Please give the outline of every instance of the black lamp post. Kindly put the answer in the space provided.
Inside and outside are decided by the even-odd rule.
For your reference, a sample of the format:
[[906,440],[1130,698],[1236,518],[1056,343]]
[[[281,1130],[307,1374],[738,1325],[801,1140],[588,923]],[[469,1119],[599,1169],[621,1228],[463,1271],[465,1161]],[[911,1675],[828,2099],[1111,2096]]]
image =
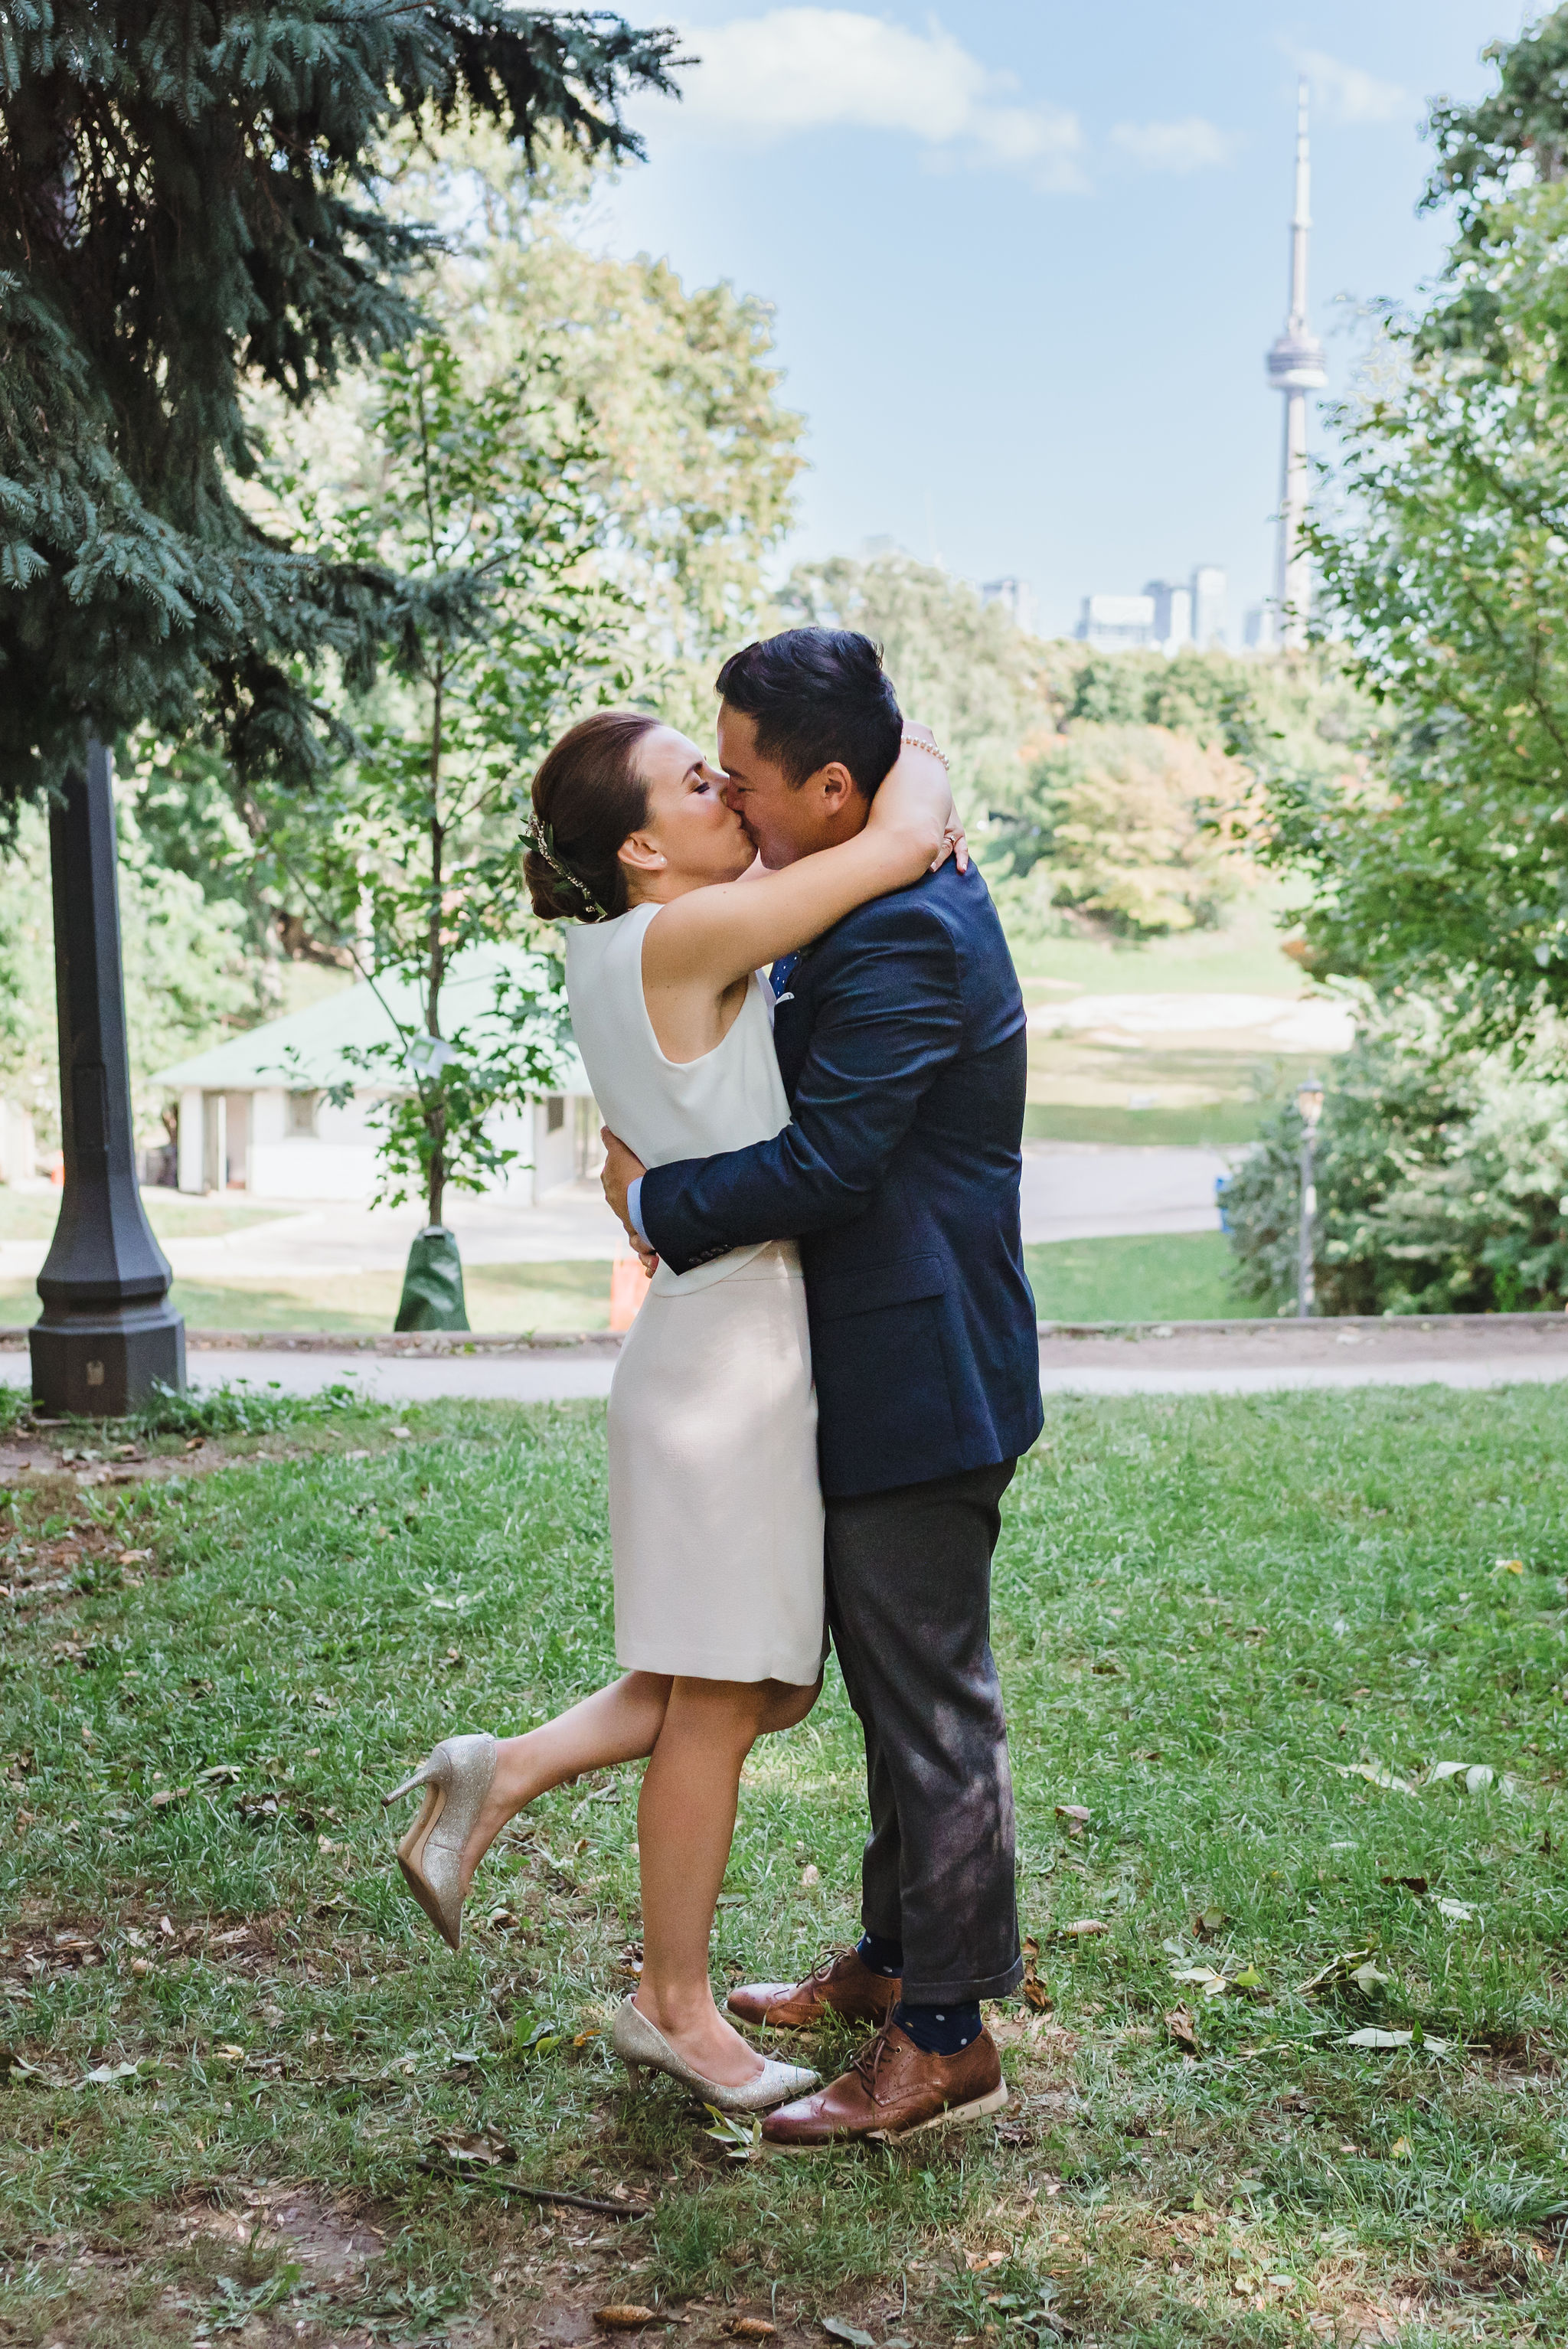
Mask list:
[[1297,1318],[1312,1318],[1315,1309],[1315,1226],[1316,1205],[1315,1173],[1315,1143],[1325,1098],[1324,1086],[1315,1073],[1310,1073],[1297,1088],[1296,1098],[1302,1122],[1300,1154],[1300,1195]]
[[167,1300],[172,1272],[146,1220],[136,1180],[119,914],[111,761],[106,748],[93,740],[84,768],[73,768],[49,820],[61,1084],[64,1192],[55,1237],[37,1283],[45,1310],[29,1333],[34,1401],[51,1411],[116,1417],[150,1400],[154,1385],[184,1386],[184,1324]]

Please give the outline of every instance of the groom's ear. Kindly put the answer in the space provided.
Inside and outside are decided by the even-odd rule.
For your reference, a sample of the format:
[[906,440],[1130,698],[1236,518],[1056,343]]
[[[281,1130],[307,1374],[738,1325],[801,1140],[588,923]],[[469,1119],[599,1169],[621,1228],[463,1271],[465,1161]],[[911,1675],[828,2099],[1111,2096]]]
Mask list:
[[815,795],[824,813],[837,815],[855,798],[857,787],[849,769],[842,762],[835,761],[829,762],[808,778],[802,789]]

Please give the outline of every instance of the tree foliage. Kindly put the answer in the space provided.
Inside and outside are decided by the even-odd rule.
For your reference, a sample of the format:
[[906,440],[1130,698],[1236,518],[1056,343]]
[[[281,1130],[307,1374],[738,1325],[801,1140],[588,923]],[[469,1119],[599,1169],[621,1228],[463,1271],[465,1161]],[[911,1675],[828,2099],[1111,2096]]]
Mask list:
[[[547,130],[585,153],[639,151],[619,108],[629,89],[667,87],[675,36],[634,31],[614,16],[431,0],[12,0],[0,31],[0,801],[47,783],[77,751],[87,726],[111,736],[143,719],[173,737],[203,717],[219,729],[240,771],[298,776],[320,765],[323,717],[307,692],[311,667],[329,649],[367,683],[386,620],[405,618],[408,593],[381,564],[337,558],[263,534],[234,494],[259,457],[242,394],[256,379],[298,406],[351,366],[407,342],[418,318],[405,279],[432,234],[378,202],[377,157],[397,123],[482,116],[530,150]],[[428,624],[441,630],[480,620],[460,581],[428,586]]]
[[1272,762],[1273,856],[1312,875],[1318,898],[1306,927],[1315,967],[1449,1000],[1494,1039],[1524,1033],[1544,1009],[1568,1006],[1568,184],[1560,174],[1568,125],[1568,10],[1559,10],[1519,43],[1496,47],[1500,88],[1476,109],[1439,109],[1434,201],[1451,193],[1460,212],[1446,277],[1423,316],[1392,320],[1377,380],[1339,417],[1344,451],[1339,504],[1311,528],[1326,627],[1343,636],[1352,672],[1379,705],[1362,760],[1337,777],[1309,773],[1286,757]]
[[764,566],[791,523],[803,419],[780,403],[769,305],[726,283],[688,288],[666,262],[641,255],[626,260],[593,248],[589,208],[609,168],[551,146],[530,166],[482,125],[402,145],[389,194],[407,212],[455,222],[426,300],[470,357],[485,349],[494,370],[548,375],[592,419],[596,455],[590,480],[607,518],[606,566],[636,600],[644,632],[631,641],[663,695],[684,664],[701,663],[704,719],[711,717],[710,655],[758,626],[772,603]]
[[[136,823],[133,792],[117,783],[120,930],[127,985],[128,1040],[137,1131],[143,1138],[162,1137],[161,1094],[147,1081],[155,1071],[209,1046],[257,1015],[258,965],[249,954],[243,913],[235,903],[210,900],[195,880],[167,866]],[[27,1108],[45,1147],[57,1143],[59,1088],[47,822],[41,809],[18,809],[11,852],[0,861],[0,1092]]]
[[[423,1196],[431,1224],[440,1224],[446,1187],[485,1188],[514,1154],[494,1139],[494,1112],[546,1090],[557,1069],[564,1013],[559,964],[541,956],[534,968],[502,962],[488,1014],[454,1030],[442,1002],[455,964],[479,947],[518,944],[530,934],[521,831],[533,765],[574,706],[624,690],[623,601],[594,572],[605,525],[590,481],[599,456],[577,412],[542,373],[490,375],[432,328],[382,361],[346,473],[335,481],[289,478],[278,485],[306,527],[345,562],[377,563],[407,584],[386,685],[352,710],[360,749],[313,792],[255,794],[260,869],[275,892],[303,899],[318,932],[350,948],[372,982],[394,973],[416,985],[422,1030],[367,1050],[363,1069],[374,1087],[390,1087],[378,1110],[385,1196]],[[455,582],[484,616],[482,628],[447,626],[445,588]]]
[[1010,804],[993,806],[985,837],[986,863],[998,875],[998,897],[1006,914],[1029,931],[1051,927],[1051,908],[1067,907],[1098,918],[1112,933],[1136,938],[1215,926],[1243,879],[1246,867],[1222,814],[1235,808],[1245,788],[1243,771],[1216,748],[1162,726],[1077,720],[1046,744],[1010,794]]
[[[1354,1048],[1337,1061],[1327,1092],[1316,1146],[1315,1284],[1319,1310],[1332,1314],[1559,1309],[1568,1293],[1568,1233],[1562,1203],[1568,1189],[1568,1098],[1562,1084],[1564,1035],[1553,1024],[1533,1040],[1522,1063],[1504,1050],[1456,1050],[1440,1011],[1413,1000],[1382,1015],[1370,1006]],[[1247,1292],[1284,1310],[1294,1303],[1297,1277],[1300,1120],[1293,1104],[1274,1116],[1226,1185],[1226,1210],[1239,1275]]]

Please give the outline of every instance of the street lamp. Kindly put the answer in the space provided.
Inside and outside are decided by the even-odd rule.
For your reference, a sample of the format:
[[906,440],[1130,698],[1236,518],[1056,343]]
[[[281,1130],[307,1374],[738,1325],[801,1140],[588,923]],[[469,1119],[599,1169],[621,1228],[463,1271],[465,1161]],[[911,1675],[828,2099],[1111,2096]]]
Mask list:
[[1314,1071],[1308,1073],[1297,1089],[1296,1099],[1301,1119],[1297,1318],[1311,1318],[1315,1311],[1314,1235],[1316,1205],[1314,1160],[1315,1135],[1325,1101],[1324,1086]]
[[67,777],[49,816],[61,1084],[64,1185],[56,1234],[37,1282],[44,1309],[29,1333],[34,1402],[48,1412],[117,1418],[148,1402],[157,1384],[179,1390],[185,1384],[184,1324],[168,1300],[171,1271],[148,1224],[137,1185],[118,906],[111,762],[106,747],[95,740]]

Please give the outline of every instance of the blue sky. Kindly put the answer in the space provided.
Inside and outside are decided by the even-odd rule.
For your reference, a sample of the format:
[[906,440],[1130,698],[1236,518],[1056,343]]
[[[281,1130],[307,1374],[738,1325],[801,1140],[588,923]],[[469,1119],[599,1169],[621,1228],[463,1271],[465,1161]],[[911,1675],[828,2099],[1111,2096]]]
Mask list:
[[[589,233],[610,248],[665,255],[690,284],[724,277],[774,304],[786,398],[807,415],[809,460],[791,556],[854,552],[880,533],[975,581],[1014,572],[1032,582],[1046,632],[1068,632],[1086,591],[1128,592],[1206,560],[1230,573],[1233,626],[1264,590],[1278,468],[1279,400],[1264,384],[1263,352],[1284,321],[1296,68],[1314,85],[1314,321],[1328,345],[1332,388],[1344,388],[1355,356],[1356,302],[1411,294],[1441,256],[1441,222],[1415,215],[1429,156],[1417,129],[1431,95],[1473,96],[1487,85],[1480,48],[1535,14],[1514,0],[1203,0],[1201,5],[971,0],[944,9],[767,6],[758,0],[690,0],[676,16],[704,62],[686,76],[686,99],[640,109],[651,159],[596,201]],[[646,23],[675,13],[627,6]]]

